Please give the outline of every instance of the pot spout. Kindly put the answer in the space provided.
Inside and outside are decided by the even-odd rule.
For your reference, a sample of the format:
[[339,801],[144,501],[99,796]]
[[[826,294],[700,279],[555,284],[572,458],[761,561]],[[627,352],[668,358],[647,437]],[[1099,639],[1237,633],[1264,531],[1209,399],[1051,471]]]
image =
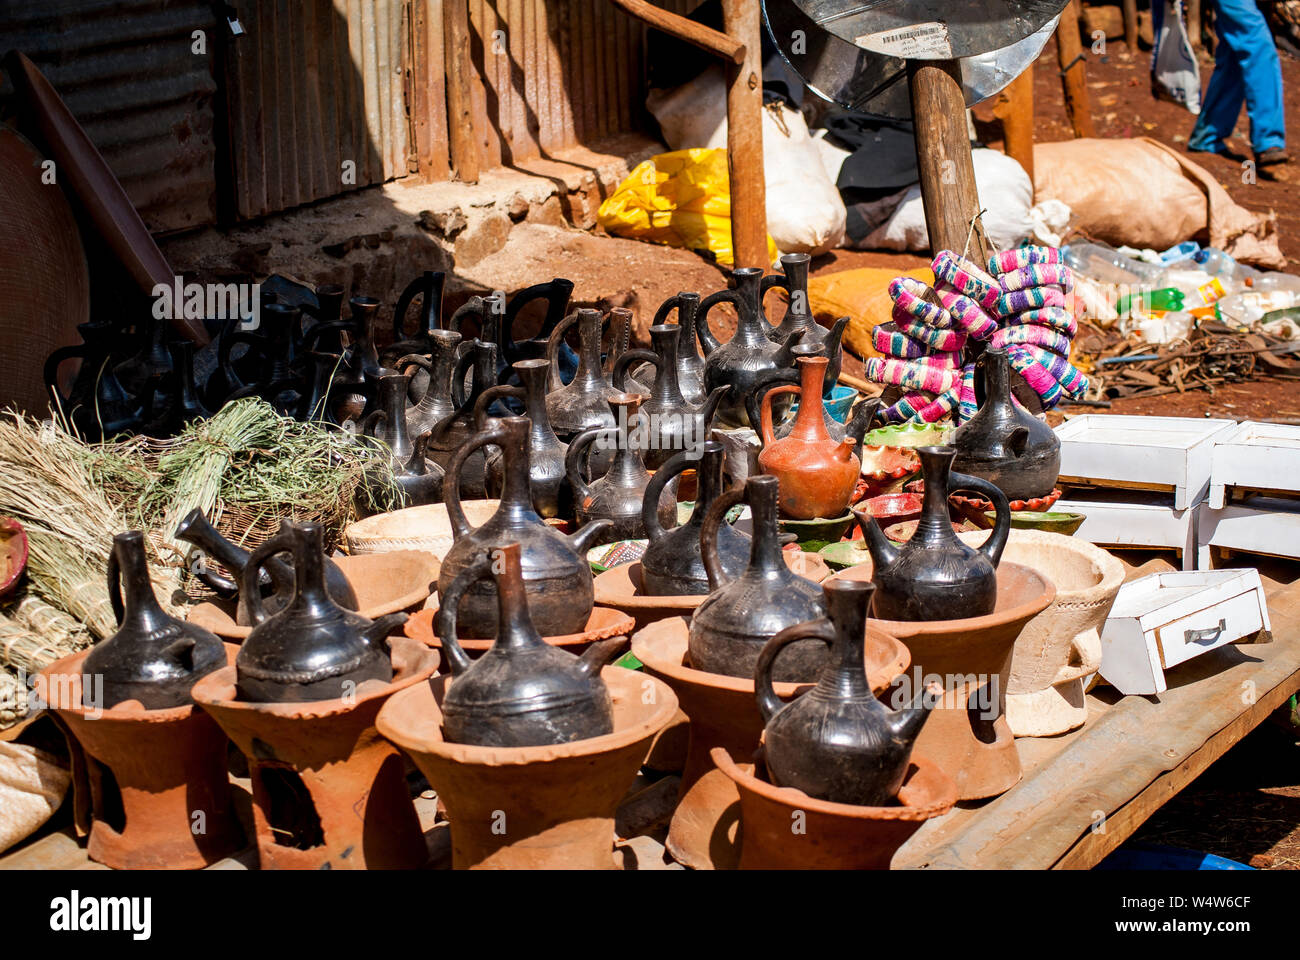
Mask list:
[[865,544],[872,558],[874,570],[878,571],[893,565],[898,558],[899,550],[886,537],[875,519],[863,509],[854,510],[856,520],[863,534]]

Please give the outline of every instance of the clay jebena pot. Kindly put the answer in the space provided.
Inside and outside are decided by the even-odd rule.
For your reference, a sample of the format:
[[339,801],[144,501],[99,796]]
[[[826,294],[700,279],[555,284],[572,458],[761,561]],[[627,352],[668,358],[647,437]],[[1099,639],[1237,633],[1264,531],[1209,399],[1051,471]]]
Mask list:
[[[820,587],[793,572],[783,559],[777,518],[778,481],[774,476],[749,477],[744,487],[726,491],[711,504],[701,527],[701,547],[711,594],[693,613],[690,629],[690,661],[697,670],[737,677],[753,677],[761,650],[770,639],[792,625],[825,617],[826,611]],[[719,561],[716,539],[726,511],[742,501],[751,505],[753,529],[752,546],[749,566],[741,576],[728,581]],[[781,682],[813,682],[828,658],[825,645],[817,639],[794,645],[782,655],[773,675]]]
[[[950,472],[955,451],[952,447],[923,447],[918,450],[926,480],[922,514],[912,538],[900,547],[890,542],[874,517],[861,510],[855,512],[874,566],[875,614],[880,619],[903,621],[932,621],[976,617],[992,613],[997,599],[996,567],[1010,531],[1010,512],[1007,497],[990,481]],[[981,493],[994,503],[997,515],[993,533],[978,551],[959,541],[949,518],[948,495],[963,488]]]
[[[894,712],[876,698],[865,676],[863,638],[874,586],[860,581],[830,580],[823,585],[829,616],[785,629],[769,641],[760,654],[754,677],[756,698],[766,724],[764,734],[767,767],[775,785],[797,788],[810,796],[836,803],[884,807],[894,801],[904,777],[912,748],[936,701],[921,691],[911,706]],[[789,644],[807,639],[818,639],[830,645],[831,655],[814,688],[787,705],[778,697],[772,685],[772,668],[778,654]]]
[[986,480],[997,486],[1009,500],[1027,500],[1048,495],[1055,488],[1060,466],[1060,443],[1055,431],[1019,406],[1012,398],[1010,368],[1005,349],[987,349],[977,362],[974,381],[979,408],[974,416],[955,431],[951,442],[957,453],[953,469]]
[[[761,433],[764,446],[758,457],[761,470],[780,479],[781,513],[788,518],[804,520],[838,517],[847,509],[860,473],[860,460],[853,452],[857,440],[847,437],[838,442],[832,440],[825,426],[821,390],[827,363],[825,357],[802,357],[797,361],[802,377],[801,387],[779,387],[764,394],[761,409]],[[800,393],[800,408],[793,428],[787,436],[778,440],[773,435],[771,398],[783,392]]]
[[211,632],[168,615],[157,602],[150,579],[142,532],[136,530],[115,535],[107,569],[108,593],[120,628],[112,637],[92,648],[83,665],[87,675],[102,679],[102,689],[86,689],[85,695],[103,697],[101,702],[84,704],[89,707],[106,709],[128,700],[137,700],[147,709],[164,709],[192,704],[190,690],[197,679],[226,665],[225,649],[221,641]]
[[680,292],[664,302],[655,313],[652,326],[666,325],[668,316],[673,310],[677,311],[679,335],[676,343],[675,354],[678,385],[685,402],[695,405],[702,404],[707,396],[704,386],[704,358],[699,354],[697,324],[697,315],[701,299],[698,293]]
[[[498,747],[519,747],[558,744],[609,734],[613,731],[612,705],[599,671],[627,640],[622,636],[594,643],[580,657],[545,642],[531,621],[521,575],[520,548],[518,543],[483,551],[461,570],[441,599],[435,627],[453,677],[442,704],[444,733],[450,742]],[[473,661],[456,640],[456,609],[469,585],[485,578],[494,579],[499,603],[498,632],[493,646]]]

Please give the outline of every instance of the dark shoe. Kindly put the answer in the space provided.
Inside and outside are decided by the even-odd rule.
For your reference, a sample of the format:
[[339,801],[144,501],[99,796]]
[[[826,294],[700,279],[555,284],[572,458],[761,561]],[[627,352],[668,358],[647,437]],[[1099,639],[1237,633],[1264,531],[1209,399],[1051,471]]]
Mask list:
[[1273,147],[1255,155],[1255,162],[1257,167],[1263,167],[1289,163],[1291,159],[1283,147]]

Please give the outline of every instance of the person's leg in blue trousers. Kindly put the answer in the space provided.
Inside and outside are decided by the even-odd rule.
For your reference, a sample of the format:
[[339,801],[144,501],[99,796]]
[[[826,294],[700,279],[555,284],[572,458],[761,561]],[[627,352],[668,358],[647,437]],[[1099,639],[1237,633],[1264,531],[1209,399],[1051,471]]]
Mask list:
[[1189,149],[1221,151],[1223,142],[1232,134],[1244,99],[1248,111],[1252,149],[1257,155],[1268,149],[1286,147],[1280,62],[1266,21],[1253,0],[1212,0],[1216,14],[1215,24],[1219,39],[1214,68],[1196,125],[1189,140]]

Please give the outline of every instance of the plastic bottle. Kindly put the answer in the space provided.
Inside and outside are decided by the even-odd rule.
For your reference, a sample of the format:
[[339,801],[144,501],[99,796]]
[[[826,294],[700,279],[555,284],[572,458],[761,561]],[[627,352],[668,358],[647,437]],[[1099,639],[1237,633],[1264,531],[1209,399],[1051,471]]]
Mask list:
[[1127,284],[1137,284],[1152,281],[1164,267],[1145,263],[1126,257],[1112,249],[1095,243],[1084,242],[1070,244],[1062,249],[1064,262],[1073,270],[1087,277],[1104,283]]
[[1184,309],[1184,293],[1175,286],[1151,289],[1144,289],[1120,296],[1116,304],[1117,313],[1121,316],[1127,315],[1135,302],[1147,311],[1180,311]]
[[1206,248],[1193,255],[1193,258],[1203,271],[1211,275],[1226,279],[1236,279],[1238,268],[1235,260],[1223,251],[1216,248]]

